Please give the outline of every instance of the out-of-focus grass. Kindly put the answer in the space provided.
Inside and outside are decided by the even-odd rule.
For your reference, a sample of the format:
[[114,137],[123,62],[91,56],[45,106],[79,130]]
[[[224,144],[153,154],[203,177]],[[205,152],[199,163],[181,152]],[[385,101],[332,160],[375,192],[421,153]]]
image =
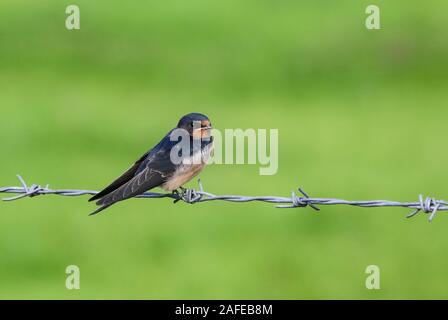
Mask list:
[[[174,126],[181,115],[195,110],[208,114],[216,128],[279,128],[279,172],[273,176],[258,176],[258,166],[209,166],[201,176],[207,190],[218,193],[286,195],[299,185],[314,196],[368,199],[414,200],[420,192],[446,199],[446,158],[447,75],[446,2],[377,2],[382,12],[382,31],[367,31],[364,27],[364,10],[368,2],[281,1],[228,1],[210,2],[196,0],[158,2],[78,1],[81,11],[81,31],[67,31],[64,26],[66,1],[3,1],[0,5],[0,133],[2,145],[0,185],[16,185],[15,173],[21,173],[28,182],[49,183],[54,187],[99,189],[116,176]],[[420,216],[409,222],[403,218],[407,210],[327,207],[317,214],[309,209],[280,211],[267,204],[204,203],[195,205],[173,204],[167,200],[132,200],[116,205],[99,216],[87,217],[94,207],[83,198],[45,197],[0,204],[0,298],[447,298],[446,218],[442,212],[431,225]],[[381,290],[373,292],[365,289],[365,267],[371,263],[381,267]],[[76,263],[81,269],[81,291],[65,290],[65,266]]]

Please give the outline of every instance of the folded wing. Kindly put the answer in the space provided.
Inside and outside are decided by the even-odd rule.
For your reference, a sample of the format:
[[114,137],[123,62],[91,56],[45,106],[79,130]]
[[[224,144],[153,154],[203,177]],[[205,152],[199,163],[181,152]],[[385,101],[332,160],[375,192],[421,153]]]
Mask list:
[[145,169],[131,179],[125,183],[121,185],[113,191],[102,197],[96,204],[100,206],[99,208],[92,213],[92,215],[98,213],[103,210],[115,203],[126,199],[131,198],[143,193],[148,190],[158,186],[162,184],[165,180],[164,174],[158,171],[152,169],[147,166]]
[[151,150],[143,155],[140,159],[136,161],[134,165],[103,190],[90,199],[88,201],[99,200],[95,203],[101,207],[94,211],[92,214],[95,214],[105,209],[115,203],[135,196],[145,192],[164,183],[169,176],[175,171],[175,165],[171,162],[170,157],[171,148],[174,144],[167,135],[161,142]]

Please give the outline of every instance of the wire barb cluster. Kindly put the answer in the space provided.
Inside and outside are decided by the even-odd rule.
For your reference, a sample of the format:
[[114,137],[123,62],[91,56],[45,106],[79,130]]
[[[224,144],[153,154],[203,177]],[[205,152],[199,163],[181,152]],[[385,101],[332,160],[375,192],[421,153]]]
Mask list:
[[[191,204],[199,202],[213,201],[218,200],[232,202],[258,202],[275,203],[277,208],[303,208],[308,206],[317,211],[321,210],[317,206],[328,205],[346,205],[364,208],[383,207],[400,207],[412,209],[414,210],[405,217],[410,218],[421,212],[429,214],[428,220],[431,222],[439,211],[448,211],[448,202],[430,197],[425,198],[420,194],[418,202],[402,202],[383,200],[357,201],[352,201],[328,198],[311,198],[306,192],[299,188],[298,190],[303,196],[297,196],[293,190],[291,197],[263,196],[220,195],[215,195],[205,191],[200,180],[198,180],[199,190],[187,189],[182,188],[180,192],[164,193],[146,192],[136,197],[139,198],[169,198],[174,199],[174,203],[181,201]],[[16,196],[2,199],[4,201],[11,201],[34,196],[51,194],[65,196],[96,195],[98,191],[86,190],[76,190],[68,189],[54,190],[50,189],[48,183],[45,187],[35,184],[28,186],[20,175],[17,175],[22,187],[0,187],[0,193],[9,193],[20,194]]]

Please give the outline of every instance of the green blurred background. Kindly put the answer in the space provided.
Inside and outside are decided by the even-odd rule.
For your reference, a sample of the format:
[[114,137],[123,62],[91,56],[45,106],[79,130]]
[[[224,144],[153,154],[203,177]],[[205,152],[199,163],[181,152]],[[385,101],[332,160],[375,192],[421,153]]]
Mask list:
[[[0,186],[19,185],[15,175],[20,172],[28,183],[50,184],[53,188],[101,189],[169,131],[183,114],[195,111],[207,114],[216,128],[279,128],[279,171],[274,176],[259,176],[257,165],[212,165],[200,175],[207,191],[221,194],[266,195],[288,196],[299,185],[316,197],[415,201],[419,193],[447,199],[446,140],[448,48],[447,1],[305,1],[229,0],[223,1],[179,0],[157,1],[38,1],[8,0],[0,2]],[[278,299],[317,298],[448,298],[448,217],[442,213],[430,224],[422,214],[406,221],[407,209],[363,209],[348,207],[324,207],[319,214],[310,209],[276,210],[271,204],[241,204],[214,202],[192,205],[162,200],[134,199],[114,206],[96,217],[87,216],[95,207],[84,197],[63,197],[50,196],[0,203],[0,298],[131,298],[142,299],[195,298]],[[70,4],[80,5],[82,29],[68,32],[65,27],[65,7]],[[381,30],[368,30],[364,27],[366,6],[373,3],[381,8]],[[81,291],[65,289],[65,268],[72,263],[81,268]],[[381,268],[381,290],[366,290],[364,269],[373,263]]]

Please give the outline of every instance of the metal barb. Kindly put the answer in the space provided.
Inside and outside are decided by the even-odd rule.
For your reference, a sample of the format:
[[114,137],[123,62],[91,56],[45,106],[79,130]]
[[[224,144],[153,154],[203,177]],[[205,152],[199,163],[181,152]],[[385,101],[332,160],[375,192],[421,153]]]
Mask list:
[[298,207],[303,208],[309,206],[315,210],[320,212],[320,209],[313,204],[310,200],[311,200],[307,193],[299,187],[298,190],[304,197],[297,197],[295,191],[292,191],[291,196],[291,200],[292,204],[290,205],[278,205],[277,208],[296,208]]
[[302,201],[305,200],[306,200],[308,205],[312,208],[317,211],[320,211],[320,209],[310,202],[309,201],[310,197],[308,195],[304,190],[299,187],[298,189],[306,199],[303,199],[302,197]]
[[27,197],[33,197],[44,193],[41,192],[48,190],[48,185],[44,188],[39,185],[33,184],[29,187],[27,185],[23,178],[19,175],[17,175],[17,177],[22,185],[24,191],[23,194],[13,197],[7,198],[3,198],[0,200],[7,201],[11,201],[16,200]]
[[418,203],[419,207],[417,208],[412,212],[405,217],[410,218],[414,216],[420,212],[423,212],[427,214],[430,214],[428,220],[430,222],[434,219],[437,213],[441,208],[446,207],[446,204],[444,204],[444,201],[439,201],[434,198],[430,197],[426,197],[424,200],[422,194],[420,194],[419,197],[419,201]]
[[182,200],[187,203],[192,204],[198,202],[202,197],[203,196],[196,191],[197,190],[191,189],[186,189],[181,195]]
[[201,179],[198,179],[198,183],[200,191],[197,191],[193,189],[188,189],[180,188],[181,192],[176,191],[172,194],[177,198],[172,202],[176,203],[181,200],[187,203],[192,204],[200,201],[204,193],[202,184],[200,180]]

